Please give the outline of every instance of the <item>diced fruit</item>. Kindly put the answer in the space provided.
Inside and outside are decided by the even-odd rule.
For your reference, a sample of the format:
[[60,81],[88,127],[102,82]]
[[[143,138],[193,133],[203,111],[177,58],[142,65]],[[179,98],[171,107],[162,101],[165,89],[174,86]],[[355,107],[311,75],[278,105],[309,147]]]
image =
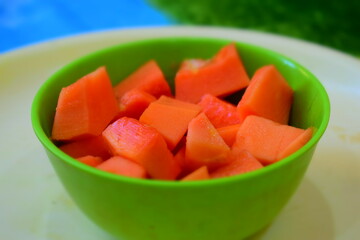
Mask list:
[[190,181],[201,180],[205,180],[210,178],[208,170],[206,166],[203,166],[201,167],[189,174],[180,180],[183,181]]
[[281,74],[274,65],[267,65],[258,69],[250,81],[234,43],[224,46],[212,59],[188,59],[183,61],[174,79],[176,98],[172,97],[170,87],[156,61],[151,59],[113,87],[105,67],[101,67],[61,90],[55,115],[51,137],[63,152],[83,163],[112,173],[137,178],[189,181],[231,176],[255,170],[283,159],[300,149],[311,139],[314,129],[310,128],[305,130],[288,125],[294,92]]
[[[247,74],[234,44],[230,44],[222,48],[209,62],[200,62],[200,64],[193,64],[194,60],[187,60],[188,62],[183,63],[181,68],[178,71],[175,78],[175,94],[177,99],[194,103],[198,103],[203,95],[208,93],[217,96],[225,96],[235,92],[248,86],[249,82],[249,78]],[[196,59],[197,63],[200,61]]]
[[288,124],[290,110],[293,100],[293,91],[279,71],[275,67],[274,65],[269,65],[260,68],[256,71],[250,83],[238,105],[238,109],[242,122],[248,115],[257,115],[274,121],[283,124]]
[[217,130],[219,134],[223,139],[229,147],[231,147],[235,141],[237,132],[241,125],[242,124],[234,124],[236,125],[231,125],[219,128],[217,128]]
[[126,116],[127,117],[131,117],[136,119],[140,119],[139,118],[144,111],[150,104],[152,102],[156,100],[156,98],[150,94],[141,90],[135,89],[133,89],[128,91],[123,95],[119,101],[119,113],[117,117],[118,118]]
[[305,130],[286,125],[282,125],[276,122],[260,117],[253,115],[247,117],[238,130],[235,142],[232,149],[237,153],[244,150],[249,152],[263,164],[266,165],[273,163],[279,160],[279,154],[284,150],[298,137],[305,132]]
[[211,178],[218,178],[236,175],[248,172],[262,168],[263,166],[257,159],[248,152],[246,151],[242,151],[236,154],[231,154],[232,159],[231,162],[224,166],[217,169],[213,172],[210,175]]
[[135,71],[126,78],[119,83],[114,87],[115,95],[119,100],[126,92],[130,90],[135,89],[141,90],[150,94],[157,98],[162,95],[171,96],[171,91],[169,85],[164,76],[162,71],[158,65],[155,60],[150,60]]
[[181,179],[187,175],[194,170],[189,170],[186,166],[185,153],[186,147],[185,149],[185,144],[180,148],[178,150],[174,155],[174,159],[176,160],[178,165],[179,165],[181,170],[178,176],[176,177],[179,179]]
[[196,117],[189,123],[188,132],[186,140],[186,148],[185,153],[186,167],[191,170],[194,170],[202,166],[207,166],[210,171],[225,164],[228,162],[228,155],[230,152],[230,148],[224,141],[204,113],[201,113]]
[[52,133],[52,140],[70,140],[90,136],[99,136],[101,133],[118,112],[118,108],[109,77],[105,68],[106,67],[100,67],[95,71],[83,77],[74,83],[62,89],[57,104]]
[[166,141],[170,150],[174,149],[174,148],[179,142],[185,134],[189,123],[200,111],[200,107],[194,104],[189,103],[180,101],[166,96],[162,96],[158,100],[151,103],[148,108],[144,111],[139,120],[143,123],[147,124],[153,127],[159,131],[162,135]]
[[226,126],[240,123],[240,117],[238,112],[236,106],[233,105],[214,96],[210,94],[205,94],[201,99],[201,101],[197,105],[201,106],[202,110],[214,126],[216,128],[218,128]]
[[144,166],[148,173],[151,177],[157,179],[172,180],[176,178],[180,171],[178,164],[174,158],[161,134],[154,128],[148,125],[142,123],[132,118],[123,117],[111,124],[104,130],[103,135],[111,150],[114,155],[119,155],[134,161]]
[[131,177],[136,178],[146,178],[146,172],[145,168],[141,165],[137,163],[123,157],[119,156],[114,156],[97,166],[98,169],[115,174]]
[[284,150],[279,151],[279,153],[277,159],[282,159],[290,155],[301,148],[303,146],[311,139],[313,133],[313,129],[312,128],[308,128],[299,136],[283,149]]
[[102,163],[103,161],[104,160],[100,157],[88,155],[86,156],[85,156],[77,158],[76,159],[81,162],[85,164],[90,166],[95,167]]
[[102,136],[101,135],[99,136],[94,137],[90,137],[80,140],[78,140],[67,143],[64,144],[59,147],[62,151],[74,158],[77,158],[89,155],[94,156],[101,157],[102,159],[106,159],[110,157],[111,156]]

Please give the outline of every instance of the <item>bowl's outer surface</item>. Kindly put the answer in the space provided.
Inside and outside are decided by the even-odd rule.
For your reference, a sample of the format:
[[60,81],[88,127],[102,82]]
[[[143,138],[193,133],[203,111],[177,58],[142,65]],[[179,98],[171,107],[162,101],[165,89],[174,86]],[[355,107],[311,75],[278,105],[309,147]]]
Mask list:
[[260,170],[238,176],[215,180],[191,182],[175,182],[132,179],[103,172],[82,164],[61,152],[49,138],[58,95],[62,87],[66,86],[100,66],[106,65],[114,85],[146,61],[152,59],[157,61],[171,84],[175,72],[181,61],[186,58],[209,58],[230,41],[200,38],[168,38],[142,41],[120,45],[100,51],[80,59],[66,66],[56,73],[42,86],[34,100],[32,111],[32,119],[35,132],[45,149],[57,174],[72,198],[88,217],[104,229],[116,236],[131,240],[200,240],[238,240],[250,235],[265,227],[275,218],[297,188],[307,168],[317,144],[325,130],[329,119],[329,101],[325,90],[315,77],[305,69],[292,61],[273,52],[243,43],[236,43],[240,54],[250,76],[257,68],[267,64],[274,64],[282,73],[295,91],[295,99],[291,115],[291,124],[301,128],[314,127],[315,131],[313,138],[298,152],[279,162]]

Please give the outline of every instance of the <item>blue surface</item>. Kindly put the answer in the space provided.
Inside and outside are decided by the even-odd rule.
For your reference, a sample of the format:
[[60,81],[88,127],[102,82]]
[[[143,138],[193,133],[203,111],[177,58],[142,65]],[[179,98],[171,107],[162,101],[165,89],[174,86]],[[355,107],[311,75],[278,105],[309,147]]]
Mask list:
[[152,26],[159,26],[170,25],[171,21],[162,14],[147,3],[146,0],[102,0],[98,1],[84,0],[0,0],[0,52],[4,52],[38,42],[69,35],[107,29]]

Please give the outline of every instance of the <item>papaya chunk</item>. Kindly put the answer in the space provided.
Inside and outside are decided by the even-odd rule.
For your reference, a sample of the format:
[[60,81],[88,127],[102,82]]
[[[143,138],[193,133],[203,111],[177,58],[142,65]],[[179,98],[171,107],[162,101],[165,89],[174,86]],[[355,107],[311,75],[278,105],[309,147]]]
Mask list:
[[118,106],[113,91],[110,79],[108,75],[105,67],[101,67],[93,72],[83,77],[74,83],[62,89],[60,93],[56,110],[52,131],[52,140],[69,140],[78,139],[90,136],[99,136],[106,127],[118,112]]
[[230,148],[224,141],[204,113],[201,113],[196,117],[189,123],[188,132],[186,139],[185,159],[186,163],[186,167],[191,170],[194,170],[202,166],[207,166],[211,170],[221,166],[228,162],[228,155],[230,152]]
[[305,132],[305,130],[287,125],[283,125],[268,119],[267,119],[253,115],[249,115],[241,125],[237,133],[235,142],[232,150],[238,153],[244,150],[249,152],[260,161],[263,165],[267,165],[279,161],[279,154],[283,151],[298,137]]
[[116,118],[127,117],[131,117],[137,119],[138,119],[145,110],[150,104],[151,103],[156,100],[156,98],[150,94],[141,90],[137,89],[133,89],[128,91],[122,96],[120,100],[118,100],[119,106],[119,112]]
[[234,44],[229,44],[221,49],[210,61],[202,61],[198,59],[195,62],[194,59],[186,60],[183,62],[175,77],[175,95],[177,99],[194,103],[198,103],[203,95],[208,93],[218,97],[219,96],[225,96],[247,87],[249,83],[249,78]]
[[256,170],[262,168],[263,166],[255,157],[248,152],[247,151],[243,151],[237,154],[232,154],[230,155],[232,159],[230,163],[217,169],[213,172],[210,175],[211,178],[218,178],[236,175]]
[[206,166],[203,166],[194,171],[181,179],[181,181],[190,181],[201,180],[205,180],[210,178],[208,170]]
[[127,158],[140,164],[144,167],[150,176],[155,179],[174,180],[180,172],[180,168],[174,157],[168,148],[164,139],[156,129],[148,125],[144,124],[133,118],[124,117],[115,121],[106,128],[103,133],[104,138],[113,154]]
[[156,98],[158,98],[162,95],[171,96],[171,90],[168,83],[165,78],[162,71],[155,60],[150,60],[136,70],[127,77],[121,81],[114,87],[114,91],[117,98],[120,99],[126,92],[130,90],[135,89],[141,90],[148,93],[152,95]]
[[217,128],[223,127],[225,126],[232,125],[240,123],[240,116],[237,110],[236,106],[233,105],[214,96],[210,94],[205,94],[201,99],[201,101],[197,104],[202,107],[202,112],[204,112],[216,129]]
[[217,130],[219,134],[227,144],[229,147],[233,147],[232,146],[235,141],[238,129],[240,128],[241,124],[233,124],[235,125],[224,126],[226,127],[217,128]]
[[279,152],[277,158],[278,159],[282,159],[290,155],[301,148],[303,146],[311,139],[313,132],[313,128],[308,128],[299,136],[289,144],[280,151]]
[[100,157],[88,155],[87,155],[85,156],[84,156],[77,158],[76,159],[81,162],[85,164],[90,166],[95,167],[102,163],[103,161],[104,160]]
[[162,135],[166,141],[170,150],[174,149],[175,147],[180,141],[185,134],[187,130],[189,122],[200,112],[200,107],[196,105],[171,98],[170,97],[162,96],[158,100],[151,103],[148,108],[144,111],[139,120],[143,123],[147,124],[153,127],[159,131]]
[[107,146],[102,136],[100,135],[101,136],[89,137],[87,138],[66,143],[58,147],[61,149],[61,150],[70,156],[74,158],[77,158],[89,155],[93,156],[100,157],[103,159],[108,159],[111,155]]
[[136,178],[146,178],[147,174],[145,169],[142,165],[120,156],[114,156],[98,165],[97,168],[101,170],[115,174]]
[[249,115],[255,115],[263,117],[282,124],[288,124],[290,110],[293,100],[293,91],[284,78],[274,65],[268,65],[258,69],[251,80],[249,85],[244,94],[237,107],[242,121]]

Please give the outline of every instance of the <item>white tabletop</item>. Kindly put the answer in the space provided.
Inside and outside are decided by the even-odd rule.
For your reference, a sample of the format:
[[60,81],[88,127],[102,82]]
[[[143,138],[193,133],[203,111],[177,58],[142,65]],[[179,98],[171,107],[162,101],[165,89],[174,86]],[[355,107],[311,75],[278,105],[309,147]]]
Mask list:
[[30,121],[30,105],[39,86],[56,70],[70,61],[92,51],[108,46],[138,39],[166,36],[201,36],[218,37],[241,41],[263,46],[282,53],[304,65],[318,77],[328,91],[332,107],[331,119],[327,131],[320,143],[304,179],[296,193],[272,225],[250,239],[279,240],[330,239],[345,240],[360,239],[360,60],[334,50],[302,41],[258,32],[230,29],[198,27],[166,27],[120,30],[94,33],[46,42],[0,55],[0,150],[1,154],[0,175],[0,239],[19,240],[49,240],[62,239],[111,240],[112,238],[89,221],[78,209],[62,187],[49,162],[40,144],[33,133]]

